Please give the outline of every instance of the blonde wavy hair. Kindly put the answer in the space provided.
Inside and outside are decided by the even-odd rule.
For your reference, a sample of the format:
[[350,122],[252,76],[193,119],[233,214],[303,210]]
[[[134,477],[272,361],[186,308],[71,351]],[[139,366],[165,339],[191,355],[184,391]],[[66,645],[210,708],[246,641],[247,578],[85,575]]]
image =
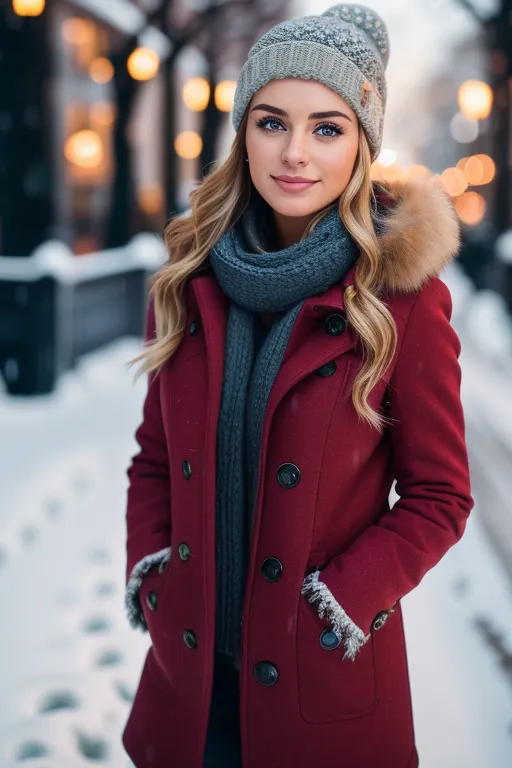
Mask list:
[[[165,243],[169,257],[167,263],[150,278],[150,297],[155,303],[156,339],[147,341],[143,352],[127,364],[143,361],[134,379],[145,373],[157,373],[178,348],[187,328],[184,295],[187,280],[206,260],[212,247],[241,216],[249,201],[252,184],[248,165],[245,161],[245,136],[247,121],[246,115],[235,137],[229,156],[218,168],[212,171],[190,195],[191,210],[189,214],[172,219],[165,229]],[[346,316],[361,343],[363,360],[352,385],[352,401],[360,419],[381,432],[389,420],[370,406],[368,399],[373,388],[385,372],[396,350],[397,332],[394,320],[386,305],[379,299],[384,285],[384,274],[379,244],[374,225],[378,218],[376,197],[370,175],[371,155],[365,134],[360,125],[358,154],[350,182],[338,200],[318,213],[309,224],[301,239],[306,238],[323,217],[338,205],[339,214],[347,230],[360,248],[360,255],[357,259],[353,284],[344,290]]]

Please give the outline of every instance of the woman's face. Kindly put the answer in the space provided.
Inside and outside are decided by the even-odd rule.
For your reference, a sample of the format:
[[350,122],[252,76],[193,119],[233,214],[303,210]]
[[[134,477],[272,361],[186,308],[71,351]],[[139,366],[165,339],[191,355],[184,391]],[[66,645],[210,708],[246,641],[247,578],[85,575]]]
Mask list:
[[[246,136],[246,146],[252,183],[281,221],[289,217],[306,219],[336,200],[347,187],[354,169],[358,150],[358,121],[356,115],[341,96],[319,82],[295,79],[272,80],[253,96],[249,106]],[[306,184],[298,181],[305,178]]]

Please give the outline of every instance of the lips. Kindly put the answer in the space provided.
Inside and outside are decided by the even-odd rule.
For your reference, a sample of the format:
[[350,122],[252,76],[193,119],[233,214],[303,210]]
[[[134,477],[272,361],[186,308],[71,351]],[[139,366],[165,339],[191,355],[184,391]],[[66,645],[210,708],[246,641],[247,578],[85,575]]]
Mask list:
[[297,193],[308,189],[318,182],[313,180],[302,177],[279,176],[277,177],[272,177],[281,189],[287,192]]

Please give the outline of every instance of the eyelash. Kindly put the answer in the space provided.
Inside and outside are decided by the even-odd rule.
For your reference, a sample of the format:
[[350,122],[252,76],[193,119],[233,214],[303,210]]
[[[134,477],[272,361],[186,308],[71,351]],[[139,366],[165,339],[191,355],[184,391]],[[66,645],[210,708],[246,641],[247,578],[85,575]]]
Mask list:
[[[282,126],[281,121],[274,117],[265,117],[257,121],[257,126],[263,130],[266,130],[266,126],[270,123],[277,123]],[[334,130],[337,135],[343,135],[345,132],[345,130],[339,126],[333,123],[325,122],[318,125],[315,130],[328,127]],[[321,138],[331,139],[335,138],[335,136],[321,136]],[[271,130],[267,132],[276,132]]]

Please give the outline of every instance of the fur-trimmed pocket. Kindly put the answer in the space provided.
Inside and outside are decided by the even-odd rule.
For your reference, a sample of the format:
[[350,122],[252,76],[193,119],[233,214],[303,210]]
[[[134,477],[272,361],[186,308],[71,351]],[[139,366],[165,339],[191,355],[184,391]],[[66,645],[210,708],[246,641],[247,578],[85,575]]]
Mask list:
[[321,634],[331,626],[328,621],[319,617],[314,607],[302,594],[298,614],[297,637],[297,652],[299,700],[300,711],[304,720],[311,723],[333,722],[365,716],[373,710],[377,703],[377,692],[372,636],[358,652],[354,661],[349,659],[343,660],[344,647],[340,645],[332,650],[326,650],[320,643]]

